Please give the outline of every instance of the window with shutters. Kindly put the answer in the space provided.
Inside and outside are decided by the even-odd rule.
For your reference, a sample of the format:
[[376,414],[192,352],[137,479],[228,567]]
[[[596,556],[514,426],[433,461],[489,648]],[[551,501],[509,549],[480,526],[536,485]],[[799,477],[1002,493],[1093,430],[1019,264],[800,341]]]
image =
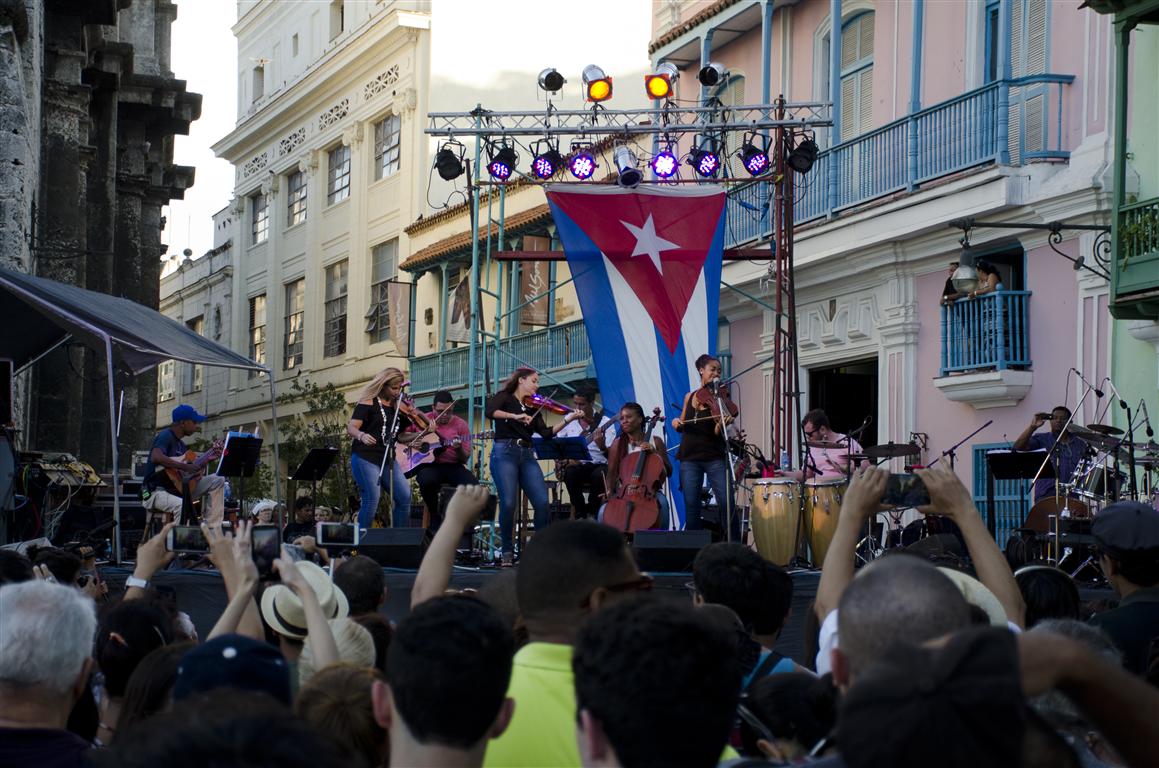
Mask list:
[[1001,74],[999,56],[1001,44],[999,21],[1000,17],[1000,0],[989,0],[985,6],[984,27],[984,37],[983,79],[985,84],[999,80]]
[[[187,376],[185,384],[185,394],[200,392],[203,388],[203,366],[190,364],[187,367]],[[204,329],[204,318],[200,316],[191,320],[186,323],[188,329],[192,332],[198,335],[203,335]]]
[[260,192],[250,196],[251,226],[251,244],[258,244],[266,241],[268,236],[268,205],[266,196]]
[[[263,294],[249,298],[249,356],[251,360],[262,365],[266,365],[266,296]],[[256,378],[260,372],[251,370],[248,378]]]
[[289,175],[287,181],[288,192],[287,205],[287,226],[293,226],[306,220],[307,212],[307,191],[306,178],[304,172],[298,171]]
[[351,151],[349,146],[342,145],[335,148],[328,153],[328,203],[333,204],[348,198],[350,193]]
[[304,277],[285,285],[285,304],[286,308],[285,321],[283,369],[289,370],[301,364],[303,348],[304,292],[305,282]]
[[370,305],[366,314],[367,323],[366,330],[373,344],[390,339],[389,287],[389,280],[395,276],[397,260],[397,240],[392,240],[375,246],[372,250],[372,279]]
[[[841,32],[841,76],[840,80],[841,98],[838,132],[833,144],[853,138],[872,129],[874,26],[874,12],[865,12],[854,17],[843,24]],[[823,60],[828,65],[831,37],[827,34],[822,42]],[[829,100],[829,79],[825,78],[823,88],[823,99]]]
[[[1047,17],[1049,6],[1047,0],[1010,0],[1010,27],[1011,39],[1010,62],[1011,77],[1015,79],[1045,73],[1047,69]],[[1008,119],[1010,160],[1013,165],[1021,164],[1026,153],[1040,152],[1046,147],[1046,84],[1011,87],[1010,92],[1011,107]]]
[[400,142],[401,124],[400,117],[396,115],[389,115],[374,125],[375,139],[375,180],[381,179],[391,175],[398,171],[400,167]]
[[163,402],[169,400],[175,399],[176,389],[176,363],[171,359],[160,364],[157,369],[158,382],[157,397],[158,402]]
[[346,330],[347,310],[348,262],[344,260],[327,267],[325,271],[324,336],[324,357],[330,357],[344,354],[346,350]]

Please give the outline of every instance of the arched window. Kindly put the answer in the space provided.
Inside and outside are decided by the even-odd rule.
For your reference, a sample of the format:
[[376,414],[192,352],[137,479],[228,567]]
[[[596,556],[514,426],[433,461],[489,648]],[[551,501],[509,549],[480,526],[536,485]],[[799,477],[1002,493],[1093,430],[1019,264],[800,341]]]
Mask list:
[[[837,134],[833,143],[848,140],[871,129],[872,124],[874,28],[874,12],[864,12],[843,23],[841,30],[841,100]],[[824,66],[828,67],[831,38],[828,34],[823,38],[822,49]],[[823,88],[823,98],[829,100],[829,79],[825,78]]]

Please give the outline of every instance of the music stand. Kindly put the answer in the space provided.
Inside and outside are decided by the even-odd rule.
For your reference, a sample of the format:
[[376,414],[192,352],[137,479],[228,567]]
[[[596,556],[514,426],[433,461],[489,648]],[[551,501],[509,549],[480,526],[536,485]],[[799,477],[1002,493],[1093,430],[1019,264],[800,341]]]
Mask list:
[[339,454],[339,449],[332,447],[322,447],[320,448],[312,448],[289,479],[298,482],[311,482],[311,497],[317,502],[316,485],[325,476],[332,465],[334,460]]
[[591,454],[587,446],[587,441],[581,437],[545,438],[532,438],[532,447],[538,460],[557,460],[562,459],[582,461],[591,461]]
[[[987,489],[987,526],[991,536],[996,536],[995,491],[995,480],[1031,480],[1037,475],[1039,479],[1048,479],[1056,477],[1053,464],[1048,462],[1043,466],[1042,451],[1012,451],[1003,449],[987,451],[986,458],[988,472]],[[1022,499],[1023,508],[1021,518],[1024,528],[1029,513],[1025,492]]]
[[244,517],[244,478],[251,477],[255,473],[263,440],[251,434],[231,432],[227,434],[218,466],[214,474],[224,477],[238,478],[239,515]]

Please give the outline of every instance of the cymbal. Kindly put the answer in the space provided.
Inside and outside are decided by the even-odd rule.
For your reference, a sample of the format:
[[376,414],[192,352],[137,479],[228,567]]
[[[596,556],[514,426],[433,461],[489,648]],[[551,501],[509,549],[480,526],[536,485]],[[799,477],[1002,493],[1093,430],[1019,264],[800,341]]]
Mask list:
[[828,449],[842,449],[848,446],[843,442],[813,441],[806,441],[806,445],[811,448]]
[[850,462],[859,462],[871,458],[866,454],[858,453],[856,454],[848,454],[848,458]]
[[1159,467],[1159,455],[1153,455],[1149,454],[1142,456],[1137,456],[1135,459],[1135,463],[1137,467],[1152,468]]
[[872,458],[889,458],[902,457],[914,455],[920,455],[920,447],[913,443],[897,444],[891,442],[883,445],[875,446],[864,449],[865,455]]
[[1074,436],[1087,440],[1101,439],[1103,435],[1087,428],[1076,424],[1071,424],[1066,429],[1067,432]]
[[1088,424],[1085,429],[1104,435],[1122,435],[1124,430],[1110,425],[1098,424]]

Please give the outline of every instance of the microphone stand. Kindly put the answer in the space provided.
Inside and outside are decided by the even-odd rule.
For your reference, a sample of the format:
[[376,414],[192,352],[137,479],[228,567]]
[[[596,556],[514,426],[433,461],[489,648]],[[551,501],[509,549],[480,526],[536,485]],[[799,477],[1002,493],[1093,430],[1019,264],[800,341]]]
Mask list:
[[941,453],[939,457],[932,462],[927,468],[931,468],[937,464],[943,458],[949,457],[951,472],[955,467],[956,451],[973,437],[989,426],[993,423],[993,418],[984,424],[973,431],[957,443]]
[[[403,395],[401,390],[395,401],[393,415],[389,429],[384,421],[382,433],[382,443],[384,447],[384,454],[382,463],[380,467],[379,479],[380,485],[382,477],[388,466],[392,468],[393,462],[394,447],[399,427],[400,408]],[[389,505],[391,516],[391,527],[393,527],[394,502],[393,493],[394,478],[392,470],[388,483]],[[379,399],[380,407],[382,401]]]
[[722,382],[718,382],[712,389],[717,403],[719,418],[719,425],[728,467],[725,486],[725,525],[726,529],[725,541],[732,542],[732,530],[731,525],[734,512],[733,487],[733,478],[735,470],[734,460],[730,447],[725,416],[727,412],[721,393]]
[[[1108,376],[1107,381],[1118,400],[1120,407],[1126,412],[1127,420],[1127,429],[1126,434],[1120,444],[1126,442],[1128,453],[1128,485],[1130,498],[1136,501],[1138,497],[1137,488],[1135,454],[1135,444],[1133,436],[1135,425],[1131,410],[1127,402],[1118,391]],[[1118,458],[1116,449],[1116,462]]]

